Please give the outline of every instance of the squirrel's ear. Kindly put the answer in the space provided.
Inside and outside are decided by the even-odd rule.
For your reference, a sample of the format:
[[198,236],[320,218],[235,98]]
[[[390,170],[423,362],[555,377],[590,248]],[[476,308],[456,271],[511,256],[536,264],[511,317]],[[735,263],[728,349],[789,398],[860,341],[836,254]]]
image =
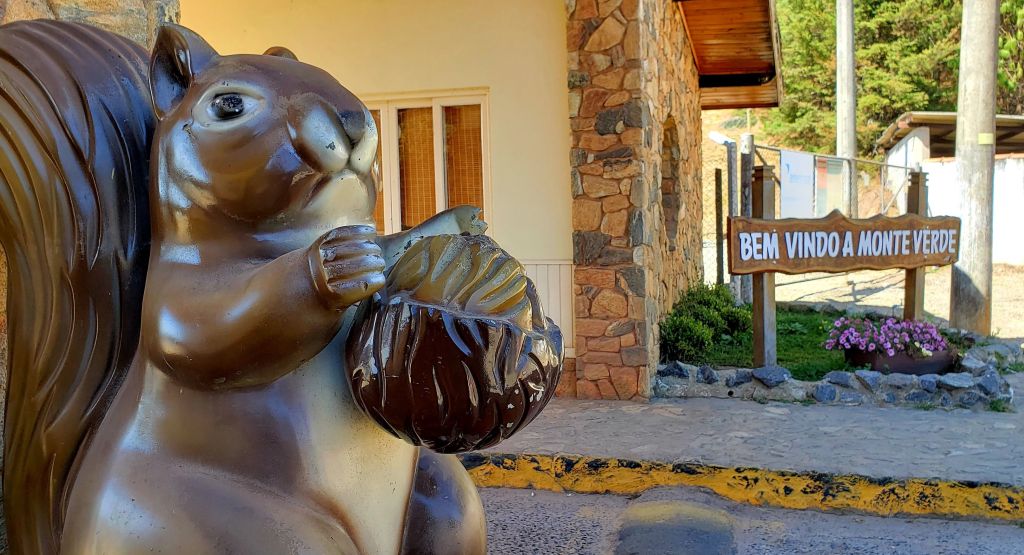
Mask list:
[[159,29],[150,64],[150,84],[153,103],[157,116],[161,118],[178,104],[195,78],[217,55],[216,51],[203,39],[192,31],[179,25],[167,24]]
[[281,46],[273,46],[265,51],[264,55],[276,56],[277,57],[287,58],[293,60],[298,60],[297,56],[289,49]]

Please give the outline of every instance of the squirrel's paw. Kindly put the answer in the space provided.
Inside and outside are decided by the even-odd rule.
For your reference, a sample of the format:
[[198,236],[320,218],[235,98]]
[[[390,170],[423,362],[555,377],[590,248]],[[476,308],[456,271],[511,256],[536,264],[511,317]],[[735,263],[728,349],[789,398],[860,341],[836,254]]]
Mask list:
[[383,287],[385,280],[384,275],[385,263],[380,247],[373,241],[377,234],[372,226],[357,225],[337,228],[323,235],[310,247],[308,254],[313,280],[320,298],[331,308],[342,309],[368,298]]

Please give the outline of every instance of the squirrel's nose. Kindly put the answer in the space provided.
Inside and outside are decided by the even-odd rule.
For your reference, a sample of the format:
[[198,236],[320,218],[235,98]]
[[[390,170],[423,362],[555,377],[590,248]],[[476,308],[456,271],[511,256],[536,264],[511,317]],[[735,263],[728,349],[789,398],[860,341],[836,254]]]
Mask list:
[[371,169],[376,152],[378,137],[376,128],[368,111],[364,108],[359,111],[347,111],[340,114],[319,104],[292,113],[290,130],[293,142],[304,161],[316,170],[326,173],[337,173],[347,168],[360,175],[367,174]]
[[370,172],[376,155],[379,138],[375,122],[367,109],[364,106],[360,112],[345,112],[340,115],[343,128],[353,147],[349,159],[349,167],[357,174],[364,175]]

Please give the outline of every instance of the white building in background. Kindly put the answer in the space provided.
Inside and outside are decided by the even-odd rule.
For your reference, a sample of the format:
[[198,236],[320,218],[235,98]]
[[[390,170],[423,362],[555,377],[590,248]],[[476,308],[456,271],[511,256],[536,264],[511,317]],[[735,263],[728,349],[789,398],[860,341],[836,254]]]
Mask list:
[[[956,129],[956,114],[952,112],[907,112],[885,130],[876,145],[886,153],[886,163],[899,166],[915,167],[919,164],[927,175],[928,191],[928,208],[930,215],[943,215],[960,216],[962,201],[954,186],[957,173],[954,156]],[[1024,245],[1020,242],[1024,235],[1024,217],[1020,217],[1024,204],[1024,116],[998,115],[996,123],[996,156],[994,178],[993,241],[993,263],[1024,265]]]

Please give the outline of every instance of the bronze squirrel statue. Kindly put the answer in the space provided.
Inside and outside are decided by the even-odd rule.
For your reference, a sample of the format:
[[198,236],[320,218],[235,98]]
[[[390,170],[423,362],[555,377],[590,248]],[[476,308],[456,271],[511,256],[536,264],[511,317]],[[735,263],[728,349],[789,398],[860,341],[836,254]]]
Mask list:
[[0,239],[10,271],[9,374],[4,436],[3,497],[12,554],[206,553],[485,553],[486,539],[481,501],[465,469],[451,453],[493,445],[528,423],[551,398],[562,366],[561,334],[541,310],[535,289],[520,265],[485,237],[475,208],[454,208],[398,235],[379,237],[374,229],[376,128],[365,106],[330,75],[276,46],[263,55],[220,55],[198,35],[175,24],[161,28],[152,55],[120,36],[79,24],[32,20],[0,26]]

